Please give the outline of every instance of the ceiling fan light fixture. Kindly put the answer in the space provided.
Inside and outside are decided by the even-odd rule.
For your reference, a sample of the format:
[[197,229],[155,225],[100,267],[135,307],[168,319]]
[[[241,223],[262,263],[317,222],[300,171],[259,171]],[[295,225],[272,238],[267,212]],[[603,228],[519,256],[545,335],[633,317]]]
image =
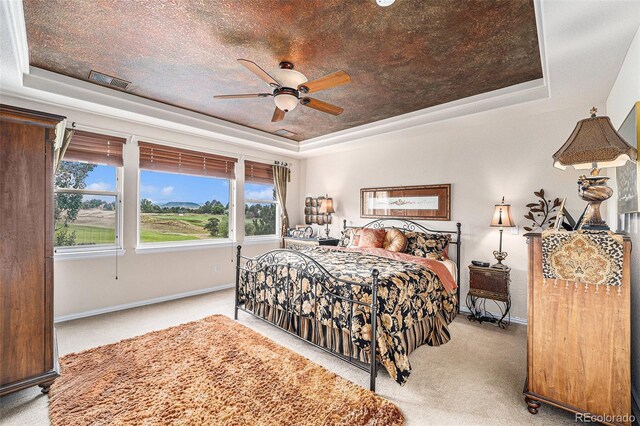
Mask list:
[[379,6],[383,7],[387,7],[391,5],[396,1],[394,0],[376,0],[376,2]]
[[298,98],[291,94],[285,93],[282,93],[275,95],[274,100],[277,107],[281,110],[285,112],[289,112],[293,110],[298,104]]
[[305,75],[295,70],[285,68],[282,68],[271,71],[271,75],[281,83],[282,87],[293,88],[297,88],[301,84],[307,82],[307,79]]

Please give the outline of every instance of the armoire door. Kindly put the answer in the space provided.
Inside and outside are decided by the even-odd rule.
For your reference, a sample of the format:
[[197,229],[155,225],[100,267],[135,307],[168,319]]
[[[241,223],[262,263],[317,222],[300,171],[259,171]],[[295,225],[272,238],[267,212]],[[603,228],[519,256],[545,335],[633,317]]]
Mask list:
[[0,382],[9,383],[39,374],[44,370],[45,312],[44,288],[45,278],[45,176],[45,129],[17,123],[3,123],[0,151],[0,221],[2,225],[2,235],[0,247],[0,327],[2,338],[0,349]]

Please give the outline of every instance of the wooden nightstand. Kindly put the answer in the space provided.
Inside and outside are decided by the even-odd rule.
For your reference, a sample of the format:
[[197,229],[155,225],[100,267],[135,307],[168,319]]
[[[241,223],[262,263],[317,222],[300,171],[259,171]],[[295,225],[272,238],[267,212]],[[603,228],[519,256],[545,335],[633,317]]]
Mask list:
[[[510,268],[502,269],[469,265],[470,279],[470,286],[466,303],[470,312],[469,320],[484,322],[496,322],[499,327],[504,328],[510,324],[510,313],[511,301],[509,289],[510,279]],[[499,309],[502,317],[498,318],[486,311],[486,300],[492,300]],[[508,316],[507,322],[504,320]]]
[[303,248],[311,246],[337,246],[339,242],[339,239],[331,238],[325,238],[321,239],[315,238],[304,238],[284,237],[284,243],[285,249],[297,250]]

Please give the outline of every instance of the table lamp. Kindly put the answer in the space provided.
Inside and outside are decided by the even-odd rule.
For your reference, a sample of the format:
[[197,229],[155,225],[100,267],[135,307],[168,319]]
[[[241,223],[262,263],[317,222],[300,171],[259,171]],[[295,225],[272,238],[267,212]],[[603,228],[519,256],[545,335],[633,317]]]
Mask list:
[[494,213],[492,219],[490,226],[493,227],[499,227],[500,236],[499,243],[499,250],[493,252],[494,257],[497,259],[497,263],[491,266],[493,268],[507,269],[507,266],[501,263],[507,256],[507,252],[502,251],[502,247],[503,227],[514,227],[515,225],[511,213],[511,205],[504,203],[504,195],[500,204],[495,205]]
[[590,176],[583,175],[578,178],[578,191],[581,198],[589,203],[585,211],[582,223],[577,225],[584,229],[601,230],[610,230],[600,213],[600,204],[611,197],[613,190],[607,186],[608,177],[599,175],[601,168],[621,166],[628,161],[637,161],[637,150],[628,144],[617,132],[613,127],[608,116],[596,117],[597,110],[594,106],[590,111],[591,117],[579,121],[569,138],[561,148],[553,155],[554,167],[564,170],[568,166],[572,166],[576,169],[590,169]]
[[333,201],[331,197],[330,199],[327,194],[324,200],[322,200],[320,205],[319,212],[320,213],[325,215],[325,220],[326,228],[325,232],[326,234],[326,238],[329,238],[329,225],[330,215],[335,212],[333,205]]

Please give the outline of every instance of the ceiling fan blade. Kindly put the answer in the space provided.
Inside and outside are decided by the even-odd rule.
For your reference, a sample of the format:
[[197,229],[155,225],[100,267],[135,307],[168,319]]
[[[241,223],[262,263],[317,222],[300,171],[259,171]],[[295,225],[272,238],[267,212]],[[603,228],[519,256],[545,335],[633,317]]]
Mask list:
[[339,71],[317,79],[306,82],[298,86],[298,90],[304,93],[309,93],[316,92],[327,89],[346,84],[351,83],[350,75],[343,71]]
[[330,114],[335,115],[339,115],[344,111],[343,108],[315,99],[309,98],[304,98],[299,101],[302,105]]
[[255,63],[251,61],[244,59],[238,59],[237,61],[246,68],[268,84],[273,86],[280,87],[281,84]]
[[272,96],[272,94],[270,93],[259,93],[255,94],[241,94],[219,95],[214,95],[214,98],[219,99],[231,99],[250,98],[265,97]]
[[283,120],[285,116],[285,112],[276,107],[274,111],[273,116],[271,121],[274,122],[278,122]]

